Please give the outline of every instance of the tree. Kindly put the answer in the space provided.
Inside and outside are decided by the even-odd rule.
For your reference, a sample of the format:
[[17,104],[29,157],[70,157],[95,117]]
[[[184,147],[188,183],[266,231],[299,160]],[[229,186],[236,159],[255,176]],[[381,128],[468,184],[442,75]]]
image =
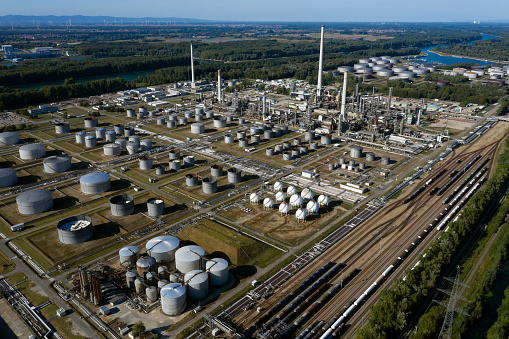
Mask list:
[[133,327],[133,328],[132,332],[134,337],[138,337],[146,331],[146,328],[143,322],[142,321],[138,321]]
[[63,112],[62,114],[62,118],[65,119],[69,118],[68,117],[68,113],[67,112]]

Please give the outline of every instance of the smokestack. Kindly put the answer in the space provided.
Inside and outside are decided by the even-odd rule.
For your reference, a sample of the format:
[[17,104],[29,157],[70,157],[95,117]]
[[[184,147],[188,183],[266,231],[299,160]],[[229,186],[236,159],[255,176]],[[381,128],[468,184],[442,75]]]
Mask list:
[[392,100],[392,92],[393,88],[391,87],[389,91],[388,103],[388,107],[387,108],[388,112],[390,112]]
[[343,86],[342,91],[343,89],[342,95],[341,110],[340,117],[338,120],[338,135],[340,134],[341,130],[341,124],[346,121],[345,113],[346,103],[346,96],[347,90],[346,92],[347,86],[347,77],[348,73],[346,70],[344,73],[344,79]]
[[318,76],[317,93],[317,97],[321,97],[322,93],[322,83],[323,63],[323,54],[324,34],[324,25],[322,25],[321,28],[321,33],[320,48],[319,67]]
[[221,80],[221,73],[219,69],[218,72],[218,88],[217,93],[218,97],[217,98],[218,102],[222,102],[222,97]]
[[192,78],[191,80],[193,86],[195,82],[194,66],[193,51],[193,47],[191,43],[190,47],[191,59],[191,73]]
[[265,119],[266,111],[266,97],[265,94],[262,98],[262,113],[263,119]]

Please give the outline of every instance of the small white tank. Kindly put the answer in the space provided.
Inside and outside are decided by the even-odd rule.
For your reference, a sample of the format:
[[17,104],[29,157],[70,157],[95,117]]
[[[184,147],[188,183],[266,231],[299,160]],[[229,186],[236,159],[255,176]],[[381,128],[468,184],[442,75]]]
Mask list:
[[265,198],[263,202],[263,205],[264,209],[272,209],[274,204],[274,202],[272,198]]
[[228,272],[228,263],[225,259],[219,258],[215,258],[207,261],[206,265],[206,269],[209,274],[210,285],[215,286],[221,286],[227,283],[229,275]]
[[290,210],[290,206],[286,203],[284,203],[284,202],[280,204],[279,208],[279,212],[282,216],[283,214],[287,215]]
[[274,184],[273,188],[275,192],[278,192],[283,191],[283,185],[282,183],[278,181],[279,182],[274,183]]
[[301,196],[298,194],[293,194],[290,198],[290,206],[295,207],[299,207],[301,206],[303,201]]
[[286,197],[285,193],[281,191],[279,191],[278,193],[277,191],[275,198],[277,202],[280,202],[285,201]]
[[207,272],[200,270],[194,270],[185,274],[184,281],[187,286],[188,297],[193,300],[199,300],[203,299],[208,296],[209,291],[208,276]]
[[288,196],[292,197],[291,196],[297,193],[297,189],[293,186],[289,186],[287,189],[286,194],[287,192],[287,196]]
[[258,204],[260,200],[260,196],[256,193],[251,193],[250,196],[250,203],[253,204]]
[[304,221],[306,217],[306,211],[302,209],[299,208],[296,212],[296,216],[295,214],[297,220],[300,221]]
[[301,193],[303,200],[312,200],[314,196],[314,195],[311,189],[307,188],[304,188]]

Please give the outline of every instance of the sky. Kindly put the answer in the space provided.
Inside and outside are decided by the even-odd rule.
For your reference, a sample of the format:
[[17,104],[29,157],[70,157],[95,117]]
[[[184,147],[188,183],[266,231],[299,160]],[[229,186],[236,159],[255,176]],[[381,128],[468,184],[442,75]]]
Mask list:
[[308,22],[445,22],[453,21],[468,22],[476,20],[487,21],[509,21],[509,0],[362,0],[358,1],[346,0],[323,0],[319,1],[307,0],[197,0],[190,1],[174,0],[153,0],[149,1],[129,0],[45,0],[24,0],[22,1],[6,1],[2,3],[0,15],[100,15],[122,17],[168,17],[191,18],[224,21],[273,21]]

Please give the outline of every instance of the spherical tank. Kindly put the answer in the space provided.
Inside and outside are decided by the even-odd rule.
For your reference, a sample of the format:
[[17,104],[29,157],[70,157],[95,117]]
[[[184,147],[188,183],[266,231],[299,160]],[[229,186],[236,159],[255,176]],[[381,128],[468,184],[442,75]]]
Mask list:
[[357,145],[353,145],[350,150],[350,157],[355,158],[360,158],[362,157],[362,153],[363,149],[362,147]]
[[297,220],[305,220],[306,216],[306,211],[300,208],[296,211],[296,212],[295,216]]
[[198,185],[198,175],[196,174],[187,174],[185,177],[186,186],[189,187],[193,187]]
[[80,180],[81,192],[85,194],[97,194],[108,191],[111,187],[110,180],[110,175],[106,173],[91,173],[81,177]]
[[103,151],[105,156],[110,157],[112,157],[117,156],[121,154],[121,147],[119,144],[115,143],[111,143],[103,146]]
[[205,127],[203,123],[196,122],[192,124],[191,125],[191,133],[194,134],[203,134],[205,131]]
[[276,183],[275,181],[273,188],[275,192],[278,192],[283,191],[283,184],[281,182],[277,181]]
[[275,198],[277,202],[281,202],[285,201],[286,197],[285,193],[281,191],[278,191],[276,194]]
[[274,202],[272,198],[265,198],[263,201],[263,205],[264,209],[272,209],[274,204]]
[[24,145],[19,148],[19,154],[21,159],[26,160],[32,160],[40,158],[45,156],[46,153],[44,144],[40,143],[36,143],[34,144],[30,144]]
[[227,177],[228,183],[235,184],[236,184],[240,183],[242,179],[241,175],[242,171],[240,169],[234,168],[229,168],[227,172]]
[[202,179],[202,190],[204,194],[212,194],[217,193],[217,179],[213,177],[207,177]]
[[141,277],[144,277],[147,272],[154,271],[156,268],[156,261],[153,257],[147,256],[141,256],[136,262],[136,266],[138,273]]
[[143,156],[139,158],[139,166],[140,170],[148,170],[152,169],[153,163],[153,161],[151,157],[147,157]]
[[93,233],[92,219],[90,217],[83,215],[78,215],[63,219],[57,223],[57,231],[60,242],[64,244],[75,244],[87,241],[92,237]]
[[314,214],[318,213],[319,209],[319,204],[313,200],[311,200],[307,203],[306,208],[307,212],[310,214]]
[[223,166],[216,164],[211,166],[211,176],[215,177],[219,177],[223,175]]
[[15,185],[18,181],[16,170],[11,168],[0,168],[0,188],[9,187]]
[[297,193],[297,191],[296,187],[292,186],[288,186],[286,193],[287,193],[287,196],[291,196]]
[[163,313],[170,316],[175,316],[181,314],[185,310],[186,306],[186,287],[179,283],[170,283],[163,287],[160,292],[161,300],[161,305]]
[[194,161],[195,159],[193,155],[186,155],[188,156],[184,156],[183,159],[184,166],[192,166],[194,165]]
[[176,251],[175,254],[176,269],[181,273],[185,274],[191,271],[196,270],[204,269],[205,267],[204,261],[205,251],[204,249],[198,246],[194,245],[190,245],[181,248]]
[[135,266],[136,262],[139,257],[139,250],[137,246],[125,246],[119,250],[119,257],[120,265],[126,267],[131,266]]
[[55,123],[55,133],[57,134],[61,134],[70,133],[70,125],[67,123],[63,123],[57,122],[59,123]]
[[184,281],[187,286],[188,297],[193,300],[199,300],[204,299],[208,294],[209,290],[208,279],[208,273],[201,270],[194,270],[185,274]]
[[52,156],[47,158],[43,160],[43,164],[44,172],[49,173],[59,173],[71,170],[72,166],[71,159],[69,156],[65,155],[55,155],[57,156]]
[[175,237],[166,235],[164,235],[153,238],[146,243],[146,250],[149,255],[155,259],[158,264],[163,264],[171,262],[175,260],[175,254],[180,244],[179,239]]
[[127,216],[133,213],[135,209],[134,202],[134,198],[130,195],[125,194],[119,195],[114,197],[110,199],[110,207],[112,216],[121,217]]
[[210,284],[213,286],[221,286],[227,283],[229,278],[228,269],[228,263],[225,259],[219,258],[215,258],[210,260],[206,264],[206,270],[209,274]]
[[161,215],[164,214],[165,207],[164,200],[161,198],[149,198],[147,202],[147,212],[149,216],[156,217]]
[[18,143],[19,141],[19,136],[18,132],[4,132],[0,133],[0,146],[13,145]]
[[253,192],[253,193],[250,194],[250,203],[253,204],[258,204],[260,200],[260,198],[259,194]]
[[320,195],[317,200],[318,204],[321,206],[328,206],[329,202],[329,197],[326,195]]
[[307,187],[302,190],[301,195],[304,200],[309,200],[313,199],[314,195],[313,191]]
[[98,127],[100,128],[96,128],[95,132],[96,134],[96,138],[99,139],[105,139],[106,135],[106,129],[102,127]]
[[89,135],[85,136],[85,146],[88,147],[96,147],[97,145],[97,139],[95,135]]
[[280,214],[284,214],[286,215],[290,211],[290,207],[287,203],[283,202],[279,205],[279,212]]
[[293,194],[290,198],[290,205],[293,207],[299,207],[301,206],[303,201],[301,196],[298,194]]
[[22,193],[17,196],[16,200],[19,213],[24,215],[28,215],[42,213],[49,210],[53,205],[53,201],[51,191],[45,190],[35,190]]
[[225,128],[226,126],[226,120],[222,117],[216,117],[218,118],[214,118],[213,123],[213,127],[216,128]]
[[84,121],[84,127],[87,128],[91,128],[98,127],[98,119],[96,118],[85,118]]

